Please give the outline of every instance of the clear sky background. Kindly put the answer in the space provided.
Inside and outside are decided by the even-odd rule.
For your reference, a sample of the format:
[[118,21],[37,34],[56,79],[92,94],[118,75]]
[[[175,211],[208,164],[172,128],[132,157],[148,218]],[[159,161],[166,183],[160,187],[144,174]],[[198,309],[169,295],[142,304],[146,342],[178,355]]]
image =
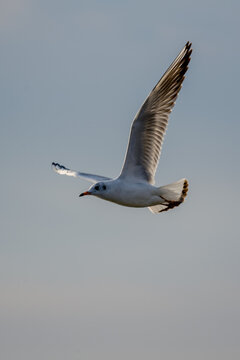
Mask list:
[[[59,1],[3,0],[0,4],[0,67],[1,129],[0,133],[1,177],[0,328],[0,356],[2,360],[158,360],[213,360],[238,360],[240,356],[240,249],[239,210],[240,146],[239,95],[240,31],[239,20],[240,6],[238,1],[205,0],[141,1],[134,0],[108,1]],[[74,169],[113,177],[118,175],[122,165],[132,119],[147,95],[188,40],[192,41],[194,51],[184,85],[171,116],[155,183],[161,185],[186,177],[190,185],[189,194],[183,206],[155,216],[147,209],[124,208],[92,197],[78,198],[79,193],[88,189],[88,182],[55,174],[49,166],[54,160]]]

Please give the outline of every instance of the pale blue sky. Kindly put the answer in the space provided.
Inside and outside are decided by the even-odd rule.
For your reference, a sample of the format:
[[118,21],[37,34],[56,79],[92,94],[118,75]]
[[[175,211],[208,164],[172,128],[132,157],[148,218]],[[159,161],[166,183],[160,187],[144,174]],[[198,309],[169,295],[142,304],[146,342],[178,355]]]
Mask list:
[[[148,359],[181,360],[238,360],[240,356],[239,211],[239,136],[240,126],[238,106],[240,49],[239,44],[239,2],[235,1],[120,1],[55,1],[3,0],[0,5],[0,35],[1,55],[0,78],[1,114],[0,150],[1,154],[1,184],[0,321],[0,351],[2,360],[144,360]],[[127,143],[131,121],[144,99],[188,39],[193,43],[193,55],[183,88],[172,113],[155,182],[161,185],[186,177],[190,184],[190,191],[185,203],[177,209],[155,216],[146,209],[129,209],[93,198],[78,198],[78,194],[89,187],[87,182],[57,175],[50,170],[51,161],[57,161],[74,169],[117,177],[121,167]]]

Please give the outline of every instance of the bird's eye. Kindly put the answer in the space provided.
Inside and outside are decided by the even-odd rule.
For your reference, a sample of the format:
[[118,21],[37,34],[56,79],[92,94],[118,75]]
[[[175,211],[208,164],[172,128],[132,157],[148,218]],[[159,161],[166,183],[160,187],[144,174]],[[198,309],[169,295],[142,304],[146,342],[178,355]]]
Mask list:
[[102,189],[103,187],[103,190],[106,190],[106,185],[103,185]]
[[98,192],[99,188],[99,185],[96,185],[95,187],[95,191],[96,189]]

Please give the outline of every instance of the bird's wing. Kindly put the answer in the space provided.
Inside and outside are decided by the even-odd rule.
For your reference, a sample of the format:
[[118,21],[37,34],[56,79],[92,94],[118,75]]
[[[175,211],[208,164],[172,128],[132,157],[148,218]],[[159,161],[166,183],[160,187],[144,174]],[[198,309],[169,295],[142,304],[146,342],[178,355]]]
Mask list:
[[76,177],[80,177],[84,178],[84,179],[94,183],[101,181],[104,181],[111,180],[111,178],[106,177],[92,174],[84,173],[73,170],[71,170],[62,165],[53,162],[52,165],[53,170],[59,174],[64,175]]
[[162,145],[168,122],[169,115],[175,103],[178,94],[181,88],[191,55],[191,43],[187,42],[185,46],[170,66],[151,92],[136,115],[131,128],[129,142],[124,164],[120,176],[122,178],[126,178],[131,181],[146,181],[152,184],[154,183],[154,177],[161,152]]

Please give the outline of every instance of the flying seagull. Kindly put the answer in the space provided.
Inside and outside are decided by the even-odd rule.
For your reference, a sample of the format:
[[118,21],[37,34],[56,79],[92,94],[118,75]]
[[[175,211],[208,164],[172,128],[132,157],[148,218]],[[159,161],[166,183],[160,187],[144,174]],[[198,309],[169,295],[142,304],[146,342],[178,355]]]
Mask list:
[[184,200],[187,194],[188,188],[188,182],[185,178],[178,181],[164,186],[158,187],[154,186],[154,178],[161,152],[163,140],[166,130],[170,113],[174,105],[187,71],[191,53],[191,43],[187,42],[182,50],[153,89],[134,118],[131,128],[128,146],[123,166],[120,175],[114,179],[102,176],[71,170],[53,161],[52,166],[57,173],[75,177],[82,177],[94,183],[88,190],[80,194],[79,196],[93,195],[102,199],[116,203],[120,205],[131,207],[148,207],[152,213],[159,213],[173,208],[181,204]]

